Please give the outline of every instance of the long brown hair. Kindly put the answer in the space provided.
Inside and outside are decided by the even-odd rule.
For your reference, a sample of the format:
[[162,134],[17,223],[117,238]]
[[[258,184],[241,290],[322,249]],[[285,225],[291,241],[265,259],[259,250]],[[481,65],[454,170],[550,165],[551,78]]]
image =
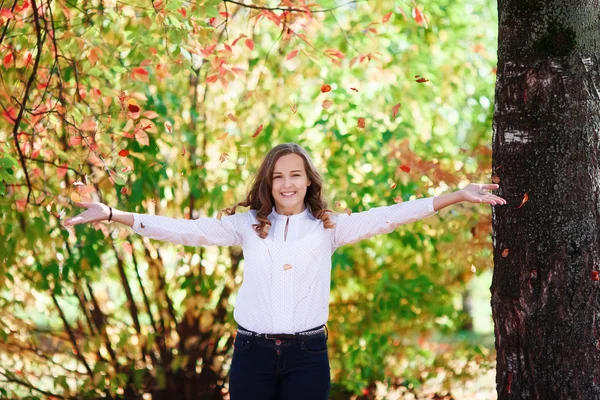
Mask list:
[[284,143],[276,146],[269,151],[258,170],[245,200],[223,210],[228,215],[233,215],[238,206],[248,207],[252,210],[257,210],[256,218],[260,222],[252,226],[262,239],[266,238],[271,224],[267,217],[271,214],[274,203],[272,195],[272,174],[276,163],[280,157],[289,154],[297,154],[303,158],[305,168],[308,178],[311,183],[308,187],[304,201],[314,217],[321,220],[325,228],[333,228],[334,224],[330,220],[329,214],[332,210],[327,209],[327,204],[323,199],[323,180],[305,149],[296,143]]

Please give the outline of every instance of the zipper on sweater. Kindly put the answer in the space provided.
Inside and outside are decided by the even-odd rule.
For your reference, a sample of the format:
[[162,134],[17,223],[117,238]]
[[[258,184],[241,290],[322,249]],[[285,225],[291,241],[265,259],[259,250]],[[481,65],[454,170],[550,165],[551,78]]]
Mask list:
[[289,221],[290,218],[288,217],[286,221],[286,223],[284,233],[284,243],[287,239],[287,235],[288,231]]

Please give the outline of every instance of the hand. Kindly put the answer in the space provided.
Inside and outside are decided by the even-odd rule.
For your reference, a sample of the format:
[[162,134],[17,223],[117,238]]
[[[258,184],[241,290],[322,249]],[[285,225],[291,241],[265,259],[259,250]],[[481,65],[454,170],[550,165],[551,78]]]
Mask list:
[[65,227],[84,223],[89,223],[103,221],[108,219],[110,211],[108,206],[102,203],[96,202],[75,202],[74,204],[79,207],[87,208],[87,210],[71,218],[66,219],[63,224]]
[[500,188],[498,184],[469,184],[464,188],[460,190],[461,196],[464,201],[475,203],[488,203],[492,205],[498,204],[503,205],[507,204],[506,200],[489,192],[489,191]]

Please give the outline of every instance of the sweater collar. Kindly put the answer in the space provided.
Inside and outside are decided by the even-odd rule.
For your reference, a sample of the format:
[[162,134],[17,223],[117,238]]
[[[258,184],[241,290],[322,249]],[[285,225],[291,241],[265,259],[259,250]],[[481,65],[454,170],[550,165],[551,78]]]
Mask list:
[[298,220],[311,218],[310,217],[311,213],[310,211],[310,207],[306,204],[304,210],[300,213],[292,215],[286,215],[277,213],[275,208],[273,205],[271,214],[269,216],[273,217],[277,219],[294,219],[292,220],[298,219]]

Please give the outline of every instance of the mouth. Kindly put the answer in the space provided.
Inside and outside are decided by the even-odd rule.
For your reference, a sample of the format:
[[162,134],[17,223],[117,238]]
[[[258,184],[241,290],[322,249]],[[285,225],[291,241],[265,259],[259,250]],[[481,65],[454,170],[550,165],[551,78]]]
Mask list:
[[282,191],[281,196],[285,198],[289,198],[293,197],[296,193],[295,191],[291,192],[283,192]]

